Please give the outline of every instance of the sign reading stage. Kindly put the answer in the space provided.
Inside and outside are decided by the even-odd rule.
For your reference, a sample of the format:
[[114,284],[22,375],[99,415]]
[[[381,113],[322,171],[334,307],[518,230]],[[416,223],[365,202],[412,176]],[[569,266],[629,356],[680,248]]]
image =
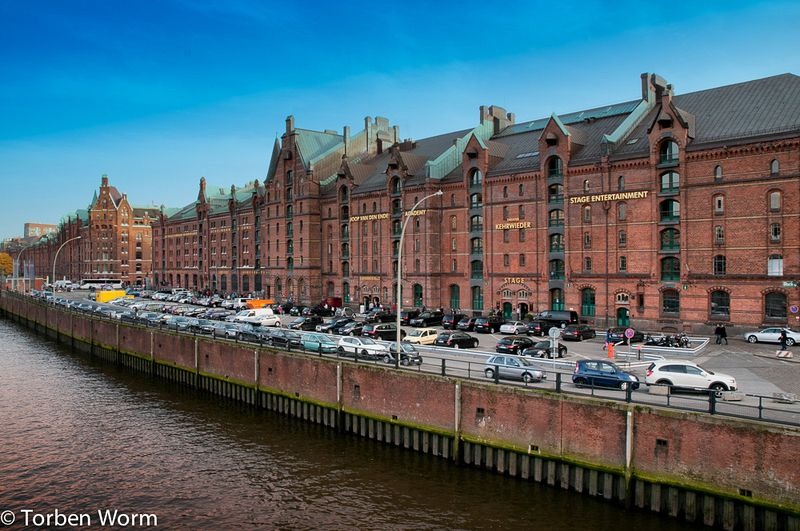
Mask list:
[[624,192],[575,196],[569,198],[569,204],[576,204],[609,201],[618,201],[622,200],[647,198],[649,191],[645,190],[646,191],[638,191]]

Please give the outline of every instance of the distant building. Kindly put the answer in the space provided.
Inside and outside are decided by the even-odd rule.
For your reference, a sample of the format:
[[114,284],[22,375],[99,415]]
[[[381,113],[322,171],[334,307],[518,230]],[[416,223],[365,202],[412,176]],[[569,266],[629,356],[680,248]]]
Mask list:
[[152,259],[151,223],[160,212],[154,207],[135,207],[130,204],[126,195],[109,185],[107,176],[103,174],[100,187],[87,209],[80,209],[62,219],[55,232],[50,232],[41,237],[39,241],[16,253],[15,258],[21,254],[23,261],[33,261],[36,277],[52,277],[55,255],[65,242],[69,242],[61,250],[55,265],[55,279],[65,278],[71,280],[110,278],[131,285],[144,285],[150,276]]
[[[324,297],[342,297],[345,303],[456,308],[475,315],[498,309],[507,317],[551,309],[570,309],[597,326],[618,325],[665,331],[716,325],[798,324],[796,283],[800,276],[800,76],[787,74],[685,94],[675,94],[672,86],[655,74],[642,74],[637,98],[619,103],[522,122],[498,106],[481,107],[478,125],[424,139],[402,141],[385,119],[367,120],[361,133],[299,130],[290,116],[280,141],[276,141],[265,181],[239,190],[208,192],[202,179],[197,200],[174,215],[162,215],[154,227],[156,258],[153,274],[159,283],[227,292],[261,291],[267,297],[314,304]],[[403,250],[402,301],[395,300],[401,230],[408,219]],[[439,190],[444,193],[410,212],[416,201]]]
[[57,225],[46,224],[36,223],[24,223],[24,238],[37,238],[49,234],[56,232],[58,228]]

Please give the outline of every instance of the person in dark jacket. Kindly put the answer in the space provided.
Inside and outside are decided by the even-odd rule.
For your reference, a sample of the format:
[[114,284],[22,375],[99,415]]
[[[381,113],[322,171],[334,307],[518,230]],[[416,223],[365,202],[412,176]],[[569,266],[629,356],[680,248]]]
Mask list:
[[724,343],[728,346],[727,331],[725,325],[721,325],[720,328],[720,340],[725,342]]
[[714,332],[716,338],[715,343],[719,345],[722,341],[722,337],[724,332],[724,327],[720,324],[718,324],[715,329]]

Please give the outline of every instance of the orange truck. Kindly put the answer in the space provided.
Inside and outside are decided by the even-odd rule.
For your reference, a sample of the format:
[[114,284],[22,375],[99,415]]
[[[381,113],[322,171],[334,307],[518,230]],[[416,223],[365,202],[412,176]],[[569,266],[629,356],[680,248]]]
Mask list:
[[275,303],[273,299],[252,299],[248,301],[247,300],[246,305],[248,309],[253,309],[269,307]]

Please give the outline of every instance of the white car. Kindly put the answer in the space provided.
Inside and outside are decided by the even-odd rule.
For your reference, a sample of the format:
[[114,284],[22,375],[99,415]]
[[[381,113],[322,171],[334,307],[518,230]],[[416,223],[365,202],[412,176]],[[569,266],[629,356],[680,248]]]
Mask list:
[[358,357],[364,359],[382,359],[389,353],[388,346],[376,342],[372,339],[367,337],[348,336],[344,336],[339,339],[337,351],[342,356]]
[[527,334],[529,330],[527,324],[521,321],[511,321],[503,323],[498,331],[502,334],[511,334],[515,335],[522,334]]
[[764,342],[775,343],[780,343],[780,334],[784,329],[787,333],[787,338],[786,345],[790,347],[800,342],[800,333],[791,330],[787,328],[777,327],[770,327],[758,331],[748,332],[743,335],[744,339],[750,343]]
[[734,391],[738,388],[735,378],[729,375],[708,370],[692,362],[683,360],[659,360],[650,364],[647,369],[645,381],[646,385],[666,385],[676,388],[691,390],[713,390],[718,393],[725,391]]
[[421,344],[430,345],[434,343],[439,333],[438,329],[430,328],[415,328],[408,333],[402,340],[403,341],[416,344]]

